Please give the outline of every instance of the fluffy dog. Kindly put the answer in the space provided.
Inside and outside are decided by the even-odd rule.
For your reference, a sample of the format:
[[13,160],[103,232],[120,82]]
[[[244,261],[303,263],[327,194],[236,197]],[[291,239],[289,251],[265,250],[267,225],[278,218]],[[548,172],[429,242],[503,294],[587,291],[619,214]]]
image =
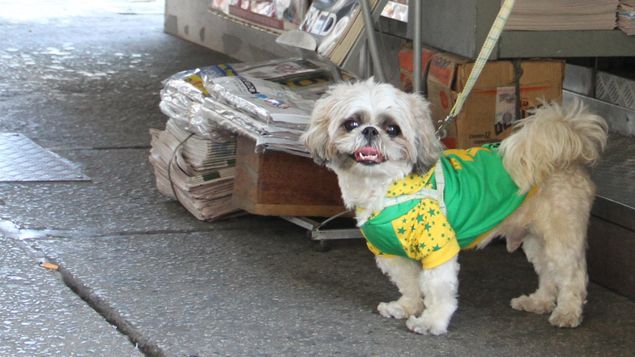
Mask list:
[[325,165],[336,173],[346,207],[356,210],[356,218],[379,267],[399,289],[401,296],[397,301],[379,303],[378,310],[382,316],[407,320],[406,326],[416,333],[437,335],[444,334],[457,307],[458,271],[457,255],[460,248],[483,247],[496,237],[506,237],[509,252],[521,246],[540,278],[536,292],[510,300],[512,308],[542,314],[550,313],[549,322],[558,327],[576,327],[581,323],[588,282],[585,257],[587,224],[595,190],[587,169],[596,162],[606,143],[607,127],[604,119],[589,113],[579,102],[567,108],[547,103],[530,117],[519,122],[513,134],[500,144],[466,150],[444,150],[431,121],[428,102],[420,96],[403,92],[388,84],[378,84],[371,79],[363,82],[338,84],[316,103],[309,128],[301,138],[317,163]]

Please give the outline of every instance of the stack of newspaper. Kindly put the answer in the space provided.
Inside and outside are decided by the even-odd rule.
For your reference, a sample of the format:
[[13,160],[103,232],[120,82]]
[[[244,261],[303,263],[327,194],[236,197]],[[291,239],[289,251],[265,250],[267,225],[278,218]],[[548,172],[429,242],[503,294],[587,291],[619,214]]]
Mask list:
[[162,90],[160,107],[164,113],[177,121],[184,129],[204,137],[220,126],[255,140],[258,151],[269,149],[289,152],[297,155],[308,156],[307,151],[299,141],[299,136],[306,130],[315,101],[324,93],[332,82],[330,74],[326,68],[303,59],[283,59],[249,64],[221,64],[177,73],[166,81]]
[[158,190],[165,195],[176,199],[199,220],[211,220],[225,216],[235,211],[231,204],[231,196],[233,189],[233,183],[235,159],[235,137],[230,133],[219,131],[215,138],[204,138],[188,132],[180,128],[174,120],[168,120],[165,131],[154,129],[149,130],[152,138],[149,160],[153,166]]
[[618,9],[618,28],[630,36],[635,34],[635,0],[621,0],[620,5]]
[[537,31],[554,30],[610,30],[616,27],[616,13],[619,0],[517,0],[506,25],[506,30],[533,30]]
[[233,189],[236,144],[235,133],[247,136],[255,141],[257,150],[279,150],[302,156],[309,156],[306,150],[299,140],[299,136],[306,130],[315,101],[327,88],[331,82],[328,70],[314,63],[301,59],[284,59],[250,64],[222,64],[180,72],[165,80],[161,92],[160,109],[169,117],[165,130],[151,129],[152,142],[149,160],[153,166],[158,190],[167,196],[177,199],[198,219],[211,220],[225,216],[237,210],[231,205],[231,196]]

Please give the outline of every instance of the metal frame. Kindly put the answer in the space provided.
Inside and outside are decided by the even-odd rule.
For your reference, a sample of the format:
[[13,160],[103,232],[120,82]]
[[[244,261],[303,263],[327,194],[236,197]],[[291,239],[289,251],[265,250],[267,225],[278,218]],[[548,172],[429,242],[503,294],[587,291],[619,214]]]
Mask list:
[[413,51],[414,51],[413,56],[413,91],[416,93],[422,93],[422,87],[421,83],[422,79],[422,47],[421,32],[422,24],[421,1],[414,1],[409,4],[409,6],[413,6],[412,10],[414,14],[414,18]]
[[[316,221],[307,217],[281,216],[284,219],[308,230],[310,239],[316,241],[321,241],[347,239],[358,239],[363,238],[359,229],[324,229],[324,226],[333,220],[349,212],[345,211],[328,218],[321,222]],[[384,83],[386,80],[381,63],[378,48],[372,13],[369,0],[359,0],[361,4],[361,12],[363,16],[367,48],[373,67],[373,73],[377,80]],[[289,33],[280,35],[276,40],[277,43],[293,47],[300,49],[304,56],[312,56],[317,54],[312,48],[313,44],[305,39],[303,35],[294,31]],[[334,67],[333,63],[326,61],[322,56],[318,56],[320,60],[329,64]],[[379,9],[383,8],[382,4],[386,2],[381,0],[377,7]],[[311,54],[306,52],[314,52]]]
[[[372,61],[374,72],[374,76],[381,82],[385,82],[385,76],[382,68],[381,63],[379,56],[379,52],[377,46],[377,42],[371,10],[369,0],[359,0],[362,6],[362,13],[364,22],[364,26],[367,38],[368,48]],[[383,8],[380,3],[376,8]]]
[[318,241],[332,240],[349,239],[357,239],[362,238],[360,230],[356,228],[342,229],[323,229],[323,227],[331,221],[349,212],[345,211],[320,222],[314,220],[306,217],[284,216],[280,217],[303,228],[307,229],[311,240]]

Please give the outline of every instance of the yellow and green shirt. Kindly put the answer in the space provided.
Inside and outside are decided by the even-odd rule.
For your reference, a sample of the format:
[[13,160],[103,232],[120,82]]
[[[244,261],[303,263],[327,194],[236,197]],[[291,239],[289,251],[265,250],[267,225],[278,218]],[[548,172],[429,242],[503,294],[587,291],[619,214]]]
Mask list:
[[460,249],[473,247],[504,219],[523,203],[526,195],[519,194],[518,188],[504,168],[495,143],[465,150],[445,150],[436,167],[423,175],[411,174],[393,183],[386,192],[387,207],[379,212],[375,212],[360,228],[370,250],[376,254],[403,256],[420,262],[424,268],[431,268],[443,264],[457,254]]

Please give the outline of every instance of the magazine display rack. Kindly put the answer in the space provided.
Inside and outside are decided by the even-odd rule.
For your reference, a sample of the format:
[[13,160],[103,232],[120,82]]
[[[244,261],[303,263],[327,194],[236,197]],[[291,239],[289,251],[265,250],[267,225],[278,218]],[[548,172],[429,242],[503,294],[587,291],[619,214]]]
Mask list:
[[[297,56],[297,50],[278,44],[276,40],[280,33],[208,10],[210,0],[166,0],[165,32],[218,51],[244,62]],[[411,9],[418,4],[422,15],[421,40],[425,45],[469,58],[475,58],[500,5],[500,0],[468,0],[446,1],[421,0],[409,2]],[[540,31],[504,31],[491,58],[573,57],[635,56],[635,36],[626,36],[621,30]],[[383,18],[379,19],[383,30],[380,34],[386,42],[385,47],[398,47],[401,42],[412,39],[414,34],[414,11],[409,11],[408,30],[403,30],[400,22]],[[359,43],[351,51],[356,54],[349,57],[343,67],[350,70],[352,60],[358,61],[366,51]],[[388,78],[398,76],[398,68],[389,65],[384,67]],[[380,52],[382,63],[391,63],[388,55]],[[377,20],[380,12],[374,11],[373,16]],[[391,72],[397,72],[395,76]]]
[[[303,57],[307,57],[318,60],[331,66],[336,77],[334,78],[340,78],[338,68],[336,63],[332,63],[328,56],[322,54],[321,48],[325,43],[320,41],[330,40],[330,42],[339,41],[347,41],[351,42],[351,46],[346,50],[350,53],[346,57],[353,57],[359,54],[354,50],[359,48],[356,43],[366,41],[368,52],[370,56],[373,67],[373,75],[380,81],[385,82],[385,76],[381,64],[382,62],[377,45],[377,38],[374,24],[379,18],[381,11],[389,0],[359,0],[360,7],[358,16],[362,19],[361,24],[363,32],[356,36],[355,21],[359,21],[354,14],[350,14],[351,19],[346,18],[347,24],[345,29],[339,32],[337,28],[344,21],[339,19],[334,20],[332,32],[338,32],[339,37],[331,38],[327,37],[323,38],[318,38],[309,32],[301,30],[296,30],[286,31],[276,38],[276,43],[293,49],[300,50]],[[368,68],[363,68],[363,72],[368,72]],[[353,35],[349,36],[349,30]]]
[[[353,239],[358,239],[362,237],[358,228],[326,228],[328,223],[335,219],[348,213],[346,211],[330,217],[320,222],[307,217],[283,216],[281,218],[306,229],[309,239],[319,242],[318,249],[323,251],[329,249],[328,240]],[[369,0],[360,0],[364,32],[366,44],[373,68],[372,73],[380,82],[385,82],[385,76],[381,65],[382,59],[380,58],[374,24],[388,0],[375,1],[375,13],[371,12],[371,5]],[[334,78],[341,81],[341,76],[338,67],[318,51],[319,44],[315,37],[307,32],[300,30],[293,30],[283,33],[277,37],[276,43],[299,50],[303,58],[310,58],[326,64],[331,68]],[[364,36],[360,36],[357,40],[359,42],[364,41]],[[349,56],[355,55],[354,51]],[[370,71],[366,67],[365,72]]]

